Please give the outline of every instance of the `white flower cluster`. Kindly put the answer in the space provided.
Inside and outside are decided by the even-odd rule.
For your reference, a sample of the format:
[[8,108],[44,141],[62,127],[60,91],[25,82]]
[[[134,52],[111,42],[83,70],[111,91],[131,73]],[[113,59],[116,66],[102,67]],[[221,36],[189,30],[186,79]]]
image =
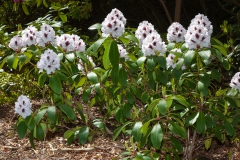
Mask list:
[[171,24],[167,31],[168,31],[167,36],[168,43],[169,42],[183,42],[184,40],[184,35],[186,34],[186,30],[180,23],[176,22],[175,22]]
[[209,47],[210,45],[210,40],[213,28],[210,21],[209,21],[207,17],[202,14],[197,14],[194,19],[191,20],[191,22],[190,26],[189,26],[186,34],[185,35],[185,40],[186,44],[189,49],[197,49],[205,47]]
[[153,25],[147,21],[144,21],[140,23],[136,31],[135,30],[135,35],[136,37],[139,41],[139,45],[140,49],[142,47],[142,43],[143,41],[147,36],[148,35],[154,32],[156,32],[156,30],[155,30]]
[[48,50],[45,50],[44,54],[42,54],[40,59],[37,64],[37,68],[39,68],[39,72],[43,72],[43,70],[46,70],[47,74],[49,74],[54,73],[56,69],[60,70],[60,59],[55,52],[54,52],[50,49],[46,49]]
[[230,87],[236,89],[238,89],[240,93],[240,72],[237,72],[232,78],[230,83]]
[[70,52],[74,51],[83,52],[85,51],[85,43],[82,39],[81,40],[79,36],[75,35],[65,34],[60,35],[62,36],[56,36],[56,45],[61,47],[64,51],[65,52]]
[[[176,59],[176,55],[173,53],[170,53],[166,58],[167,65],[167,69],[171,68],[169,67],[175,68],[177,64],[177,62],[181,59],[183,58],[179,57]],[[177,48],[172,50],[171,51],[171,52],[175,52],[175,53],[178,52],[176,53],[181,53],[181,50]],[[182,70],[186,69],[186,66],[184,65],[183,64],[181,68]]]
[[160,36],[157,32],[152,32],[152,33],[147,35],[147,36],[143,41],[142,47],[142,51],[144,54],[144,56],[157,55],[163,56],[164,54],[167,50],[165,42],[163,42]]
[[103,32],[102,36],[104,37],[108,37],[110,34],[113,37],[119,37],[124,33],[125,29],[126,19],[123,14],[122,12],[115,8],[109,13],[102,23],[102,26],[101,31]]
[[128,53],[124,47],[123,49],[123,46],[118,44],[118,50],[121,58],[125,58],[125,60],[128,60],[129,58],[127,55]]
[[50,43],[55,46],[60,46],[66,52],[76,51],[83,52],[85,51],[85,44],[81,38],[80,40],[80,37],[76,35],[64,34],[60,36],[55,36],[55,32],[53,28],[49,25],[44,23],[41,27],[40,31],[37,31],[36,27],[30,26],[26,28],[26,29],[22,31],[22,37],[18,36],[15,36],[10,40],[9,47],[13,49],[14,51],[18,52],[22,49],[21,48],[33,45],[44,47]]
[[20,97],[19,95],[17,102],[15,102],[15,113],[17,113],[23,117],[24,119],[28,116],[31,115],[32,111],[31,112],[32,103],[31,105],[30,101],[26,96],[22,95]]

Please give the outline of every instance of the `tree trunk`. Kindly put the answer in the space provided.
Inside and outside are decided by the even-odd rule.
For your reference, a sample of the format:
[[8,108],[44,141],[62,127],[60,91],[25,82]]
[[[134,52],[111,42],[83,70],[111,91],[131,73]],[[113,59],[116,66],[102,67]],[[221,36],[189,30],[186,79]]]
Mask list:
[[176,0],[175,9],[174,22],[180,22],[181,14],[182,0]]

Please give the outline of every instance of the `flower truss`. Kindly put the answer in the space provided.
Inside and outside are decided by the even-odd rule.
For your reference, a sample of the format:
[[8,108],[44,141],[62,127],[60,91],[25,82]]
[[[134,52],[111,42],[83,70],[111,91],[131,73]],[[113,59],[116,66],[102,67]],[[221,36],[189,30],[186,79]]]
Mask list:
[[22,39],[22,37],[16,36],[14,36],[10,41],[9,46],[10,48],[17,52],[21,50],[21,49],[24,45]]
[[236,89],[238,89],[240,93],[240,72],[238,72],[236,73],[235,74],[232,78],[230,83],[230,87]]
[[124,33],[125,29],[126,20],[122,12],[115,8],[109,13],[102,23],[102,26],[101,31],[103,32],[102,36],[105,37],[109,36],[110,34],[113,37],[119,37]]
[[139,46],[141,49],[143,41],[147,36],[148,35],[154,32],[156,32],[156,30],[155,30],[153,25],[147,21],[144,21],[140,23],[135,33],[136,38],[139,40]]
[[51,49],[47,49],[44,53],[45,54],[42,54],[40,59],[37,64],[37,68],[39,68],[39,72],[43,72],[43,70],[46,70],[47,74],[51,74],[55,72],[56,69],[60,70],[60,59],[55,52],[54,53]]
[[28,116],[31,115],[32,111],[31,112],[32,103],[31,105],[30,101],[26,96],[22,95],[20,97],[19,95],[17,102],[15,102],[15,113],[17,113],[23,117],[24,119]]
[[154,32],[148,35],[147,36],[143,41],[142,47],[142,51],[144,54],[144,56],[157,55],[163,56],[164,54],[167,50],[165,43],[166,42],[163,42],[160,36],[157,32]]
[[36,43],[37,36],[38,32],[37,29],[33,26],[28,26],[27,28],[22,31],[22,39],[25,46],[29,46],[37,44]]
[[203,14],[199,14],[195,16],[196,17],[192,19],[190,25],[201,25],[201,24],[205,27],[207,28],[209,36],[210,34],[210,37],[213,31],[213,25],[212,27],[211,23],[207,17],[208,16],[204,16]]
[[124,47],[123,49],[123,46],[118,44],[118,50],[121,58],[125,58],[123,59],[128,60],[129,58],[127,55],[128,53]]
[[186,30],[180,23],[176,22],[175,22],[171,24],[167,31],[168,31],[167,36],[168,43],[169,42],[174,42],[178,43],[179,42],[183,42],[184,40],[184,35],[186,34]]
[[51,43],[54,41],[55,36],[55,32],[53,28],[49,25],[48,24],[44,24],[41,26],[41,30],[37,33],[37,37],[36,41],[38,46],[46,47],[45,46],[46,44]]

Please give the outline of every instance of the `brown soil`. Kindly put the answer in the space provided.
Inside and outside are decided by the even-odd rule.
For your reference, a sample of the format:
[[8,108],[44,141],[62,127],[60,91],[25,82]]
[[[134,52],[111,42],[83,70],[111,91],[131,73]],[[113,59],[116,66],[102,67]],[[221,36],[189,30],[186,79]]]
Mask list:
[[[19,139],[16,131],[15,124],[18,116],[14,114],[14,105],[0,105],[0,160],[109,160],[116,159],[114,160],[122,159],[118,156],[125,151],[123,144],[125,143],[123,139],[119,139],[115,141],[112,140],[112,135],[107,133],[102,133],[100,132],[93,137],[92,141],[84,145],[79,145],[76,139],[70,146],[66,145],[66,139],[63,139],[63,133],[57,133],[52,135],[44,141],[39,141],[35,140],[36,151],[30,145],[28,138]],[[223,144],[216,141],[214,141],[209,151],[204,150],[204,142],[200,140],[194,153],[194,159],[199,160],[240,160],[240,143],[238,142],[233,143],[227,142]],[[111,127],[109,132],[114,132]],[[90,112],[97,112],[94,109]],[[98,113],[93,113],[91,114],[95,115]]]

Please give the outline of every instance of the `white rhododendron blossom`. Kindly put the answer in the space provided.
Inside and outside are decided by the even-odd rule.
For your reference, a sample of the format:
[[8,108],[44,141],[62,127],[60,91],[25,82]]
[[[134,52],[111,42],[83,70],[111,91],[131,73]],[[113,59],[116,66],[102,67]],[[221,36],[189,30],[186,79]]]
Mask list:
[[37,64],[37,68],[39,68],[39,72],[43,72],[43,70],[46,70],[47,74],[49,74],[54,73],[56,69],[60,70],[60,59],[55,52],[50,49],[48,49],[43,53],[45,54],[42,54],[40,59]]
[[48,43],[52,43],[52,41],[54,41],[55,36],[55,32],[53,28],[49,25],[48,24],[44,24],[41,26],[41,30],[37,33],[37,37],[36,41],[38,46],[43,46],[43,47]]
[[140,49],[142,47],[142,43],[143,41],[147,36],[148,35],[154,32],[156,32],[156,30],[155,30],[153,25],[147,21],[144,21],[140,23],[135,33],[136,38],[139,40],[139,45]]
[[73,40],[73,49],[74,51],[83,52],[85,51],[85,42],[81,39],[80,38],[78,35],[73,35],[71,36]]
[[62,48],[65,52],[69,52],[74,50],[73,44],[74,42],[71,35],[69,34],[62,34],[61,36],[57,37],[56,41],[57,40],[56,44]]
[[157,55],[163,56],[164,54],[167,50],[165,42],[163,42],[159,34],[155,32],[152,33],[148,35],[147,36],[143,41],[142,47],[142,51],[144,54],[144,56]]
[[232,78],[230,83],[230,87],[236,89],[238,89],[240,93],[240,72],[238,72],[236,73],[235,74]]
[[212,27],[211,23],[207,17],[208,16],[204,16],[204,15],[199,13],[199,14],[195,16],[196,17],[192,19],[190,25],[202,25],[207,28],[209,36],[210,34],[210,37],[213,31],[213,25]]
[[10,40],[9,47],[15,51],[20,51],[21,49],[24,45],[22,39],[22,37],[16,36],[15,36]]
[[[84,69],[85,67],[83,62],[80,58],[78,65],[77,66],[79,70],[83,72],[83,74],[86,74]],[[91,67],[95,68],[96,65],[95,64],[92,58],[93,57],[87,56],[88,59],[90,63],[88,63],[92,66]]]
[[25,119],[27,116],[31,115],[32,111],[31,112],[32,103],[31,105],[30,101],[26,96],[22,95],[20,97],[19,95],[17,102],[15,102],[15,113],[19,114],[20,115]]
[[[176,55],[174,53],[170,53],[166,58],[166,63],[167,61],[166,66],[167,64],[167,69],[171,68],[169,67],[175,68],[177,64],[177,62],[181,59],[183,58],[180,58],[180,57],[176,59]],[[181,53],[181,49],[176,48],[172,50],[170,51],[172,52],[176,52]],[[186,69],[186,66],[183,64],[181,68],[182,70]]]
[[37,29],[33,26],[28,26],[27,28],[22,31],[22,37],[23,43],[25,46],[29,46],[37,44],[36,43],[36,41],[38,33]]
[[184,40],[184,35],[186,34],[186,30],[180,23],[176,22],[175,22],[171,24],[167,31],[168,31],[167,36],[168,43],[169,42],[183,42]]
[[127,55],[128,53],[124,47],[123,49],[123,46],[118,44],[118,50],[121,58],[125,58],[125,60],[128,60],[129,58]]
[[103,32],[102,36],[105,37],[112,35],[114,37],[119,37],[124,33],[125,29],[126,20],[122,12],[115,8],[109,13],[102,23],[102,26],[101,31]]
[[206,27],[205,27],[201,24],[199,25],[191,25],[189,26],[186,34],[185,33],[185,38],[186,46],[190,49],[197,49],[205,47],[210,47],[210,38],[211,38]]

